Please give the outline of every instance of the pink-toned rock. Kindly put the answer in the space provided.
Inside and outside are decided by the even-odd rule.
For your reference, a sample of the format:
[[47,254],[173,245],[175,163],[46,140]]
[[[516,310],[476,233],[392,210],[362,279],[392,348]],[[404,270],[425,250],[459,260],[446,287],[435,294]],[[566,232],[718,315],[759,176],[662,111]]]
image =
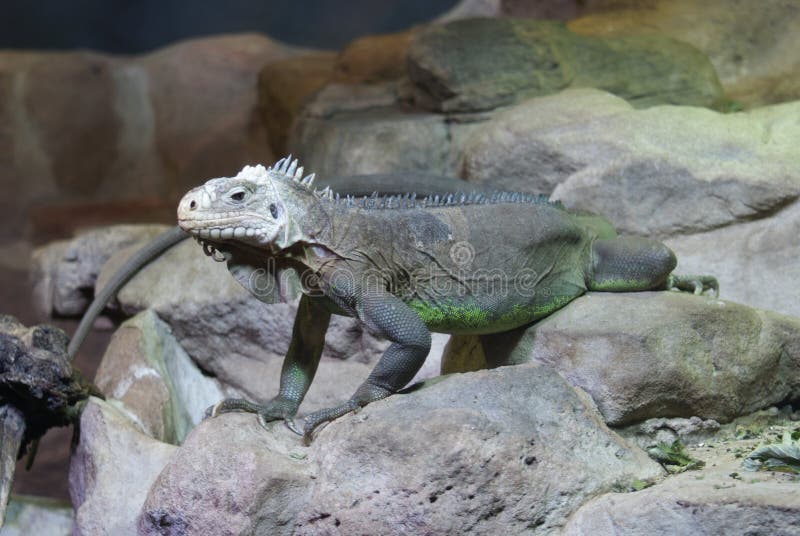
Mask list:
[[245,164],[273,160],[266,129],[258,111],[257,76],[264,65],[294,55],[297,50],[254,33],[198,39],[182,42],[146,55],[131,57],[112,56],[88,52],[0,52],[0,190],[15,193],[0,198],[0,209],[6,223],[0,230],[0,241],[20,237],[28,210],[36,205],[92,200],[118,200],[178,196],[190,187],[210,177],[229,174]]
[[75,509],[75,535],[110,535],[135,534],[137,516],[149,489],[177,447],[158,441],[143,433],[111,403],[92,398],[84,410],[80,422],[80,440],[71,459],[69,481],[71,501]]

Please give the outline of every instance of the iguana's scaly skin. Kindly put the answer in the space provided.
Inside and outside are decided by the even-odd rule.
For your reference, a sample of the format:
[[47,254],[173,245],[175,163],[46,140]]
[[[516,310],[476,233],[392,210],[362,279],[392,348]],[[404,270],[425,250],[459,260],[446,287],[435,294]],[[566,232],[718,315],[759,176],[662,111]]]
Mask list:
[[419,370],[430,349],[431,332],[479,334],[503,332],[545,317],[588,290],[635,291],[673,287],[702,292],[706,287],[716,290],[716,281],[708,276],[683,278],[671,274],[677,260],[664,244],[642,238],[617,237],[609,223],[600,217],[574,214],[541,198],[519,193],[459,194],[418,200],[413,195],[341,199],[329,190],[316,191],[295,160],[283,159],[272,168],[246,167],[237,177],[214,179],[186,194],[178,208],[179,226],[199,239],[207,253],[227,262],[232,274],[252,293],[264,297],[263,284],[255,285],[259,277],[276,282],[276,289],[269,297],[292,298],[292,281],[302,281],[302,296],[281,378],[278,396],[263,405],[236,399],[223,400],[210,413],[241,410],[257,413],[261,422],[283,419],[294,429],[293,418],[315,374],[331,313],[357,317],[368,329],[392,342],[368,378],[345,404],[308,415],[303,429],[307,441],[317,426],[402,389]]

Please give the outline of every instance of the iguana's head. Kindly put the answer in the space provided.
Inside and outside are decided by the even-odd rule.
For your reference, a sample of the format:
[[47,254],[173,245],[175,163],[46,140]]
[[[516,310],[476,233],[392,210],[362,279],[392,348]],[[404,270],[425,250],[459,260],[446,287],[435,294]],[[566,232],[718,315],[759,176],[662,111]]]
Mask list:
[[261,165],[244,167],[235,177],[213,179],[187,193],[180,201],[177,212],[178,222],[181,228],[200,239],[216,243],[240,242],[260,246],[270,246],[274,249],[283,249],[305,238],[303,229],[309,214],[325,193],[312,190],[313,174],[303,178],[303,168],[298,166],[298,162],[290,157],[278,161],[274,167],[266,168]]

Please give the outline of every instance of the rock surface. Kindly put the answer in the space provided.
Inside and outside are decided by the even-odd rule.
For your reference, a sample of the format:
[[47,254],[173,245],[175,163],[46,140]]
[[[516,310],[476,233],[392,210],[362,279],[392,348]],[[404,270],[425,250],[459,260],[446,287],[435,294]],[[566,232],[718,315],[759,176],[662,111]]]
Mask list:
[[72,510],[69,505],[61,502],[42,498],[16,495],[12,497],[8,507],[7,516],[1,532],[3,536],[30,536],[34,535],[53,536],[70,536],[73,532]]
[[[738,460],[725,460],[725,462],[702,472],[702,478],[690,471],[674,477],[654,487],[633,493],[604,495],[587,503],[570,518],[563,531],[564,536],[582,535],[607,536],[622,534],[636,536],[659,534],[715,534],[765,536],[778,535],[791,535],[800,533],[800,490],[791,478],[777,479],[753,478],[753,474],[743,473]],[[730,475],[741,475],[736,479]]]
[[572,31],[587,35],[603,36],[636,33],[655,33],[673,38],[689,44],[706,54],[715,67],[727,96],[748,107],[800,99],[800,52],[795,39],[800,31],[800,5],[791,1],[754,2],[747,0],[711,0],[700,2],[689,0],[656,0],[645,2],[617,2],[615,7],[613,0],[604,2],[608,8],[572,21],[567,25]]
[[263,121],[268,133],[270,147],[275,158],[288,154],[287,139],[294,121],[312,95],[330,81],[335,68],[336,54],[332,52],[316,52],[273,62],[265,66],[259,74],[258,87],[259,107]]
[[800,175],[793,165],[796,140],[800,140],[800,128],[794,118],[800,111],[800,103],[770,106],[747,113],[721,114],[701,108],[662,106],[636,111],[619,98],[593,90],[569,90],[553,96],[531,100],[499,113],[472,134],[464,146],[459,175],[472,182],[498,183],[498,187],[538,193],[553,193],[553,197],[562,200],[568,207],[600,213],[609,218],[618,231],[655,237],[696,232],[768,216],[800,196]]
[[555,530],[586,498],[634,480],[658,477],[662,470],[637,449],[632,449],[604,426],[592,404],[551,369],[528,365],[449,377],[370,405],[357,414],[337,420],[319,433],[310,449],[290,445],[288,433],[280,425],[271,432],[260,429],[250,415],[225,415],[204,423],[194,431],[157,479],[144,506],[139,527],[144,533],[155,534],[164,527],[192,534],[214,534],[224,520],[236,532],[284,534],[426,532],[492,534],[499,530],[516,533],[536,527],[543,533]]
[[602,38],[585,37],[570,32],[560,23],[519,19],[476,18],[431,26],[416,33],[408,51],[408,75],[418,91],[417,104],[445,112],[468,112],[483,111],[511,104],[527,98],[555,93],[569,87],[595,87],[610,91],[639,107],[670,103],[712,107],[722,100],[722,90],[713,67],[701,53],[689,46],[657,35]]
[[770,217],[695,234],[670,238],[665,242],[678,256],[677,270],[681,273],[710,273],[715,275],[720,283],[723,297],[730,300],[769,310],[800,317],[800,292],[796,282],[800,280],[800,264],[797,253],[800,249],[800,203],[794,203],[777,211]]
[[150,488],[158,475],[176,450],[174,446],[155,440],[136,427],[112,402],[105,402],[92,398],[81,416],[81,431],[80,440],[72,457],[70,469],[70,495],[75,511],[75,535],[108,535],[135,534],[138,514]]
[[348,44],[340,53],[337,59],[333,79],[335,83],[356,84],[368,84],[384,82],[402,78],[406,72],[407,50],[413,36],[413,31],[407,30],[401,32],[379,35],[361,37]]
[[114,399],[117,404],[136,425],[149,436],[166,443],[180,444],[191,429],[200,422],[206,409],[227,395],[234,396],[236,391],[227,390],[214,379],[204,376],[171,334],[168,326],[151,310],[146,310],[122,324],[114,335],[97,372],[95,382],[99,389],[109,398]]
[[73,316],[80,315],[89,305],[100,269],[114,253],[128,246],[148,241],[167,228],[160,225],[120,225],[104,228],[92,229],[79,234],[75,238],[47,245],[34,251],[32,256],[34,293],[37,309],[44,315],[54,315]]
[[458,154],[453,152],[451,138],[460,125],[449,125],[441,115],[420,111],[403,109],[397,105],[398,98],[396,83],[355,86],[332,84],[320,91],[299,116],[289,140],[290,152],[301,155],[305,168],[318,170],[326,176],[415,171],[452,176]]
[[138,523],[140,534],[193,534],[197,535],[240,534],[289,534],[292,523],[302,508],[313,484],[310,465],[304,458],[306,449],[299,445],[299,439],[280,423],[271,424],[272,433],[262,429],[253,415],[227,414],[205,422],[191,433],[182,447],[177,451],[152,485],[145,501],[138,500],[141,513]]
[[481,336],[477,345],[472,337],[455,337],[443,359],[442,373],[528,362],[547,364],[561,372],[570,383],[591,395],[609,425],[623,425],[656,417],[698,417],[727,422],[734,418],[800,395],[800,320],[723,301],[670,292],[642,292],[638,293],[590,293],[529,328],[503,334]]

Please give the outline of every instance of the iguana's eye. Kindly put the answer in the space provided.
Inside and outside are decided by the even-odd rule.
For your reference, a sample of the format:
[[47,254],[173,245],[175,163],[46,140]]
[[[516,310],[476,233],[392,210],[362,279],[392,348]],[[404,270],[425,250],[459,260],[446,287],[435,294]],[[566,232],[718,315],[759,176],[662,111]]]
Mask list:
[[277,204],[271,203],[269,206],[269,211],[273,218],[277,219],[278,217],[278,209],[276,205]]
[[245,196],[245,192],[244,190],[240,190],[233,193],[229,196],[231,200],[238,202],[240,202],[244,200]]

